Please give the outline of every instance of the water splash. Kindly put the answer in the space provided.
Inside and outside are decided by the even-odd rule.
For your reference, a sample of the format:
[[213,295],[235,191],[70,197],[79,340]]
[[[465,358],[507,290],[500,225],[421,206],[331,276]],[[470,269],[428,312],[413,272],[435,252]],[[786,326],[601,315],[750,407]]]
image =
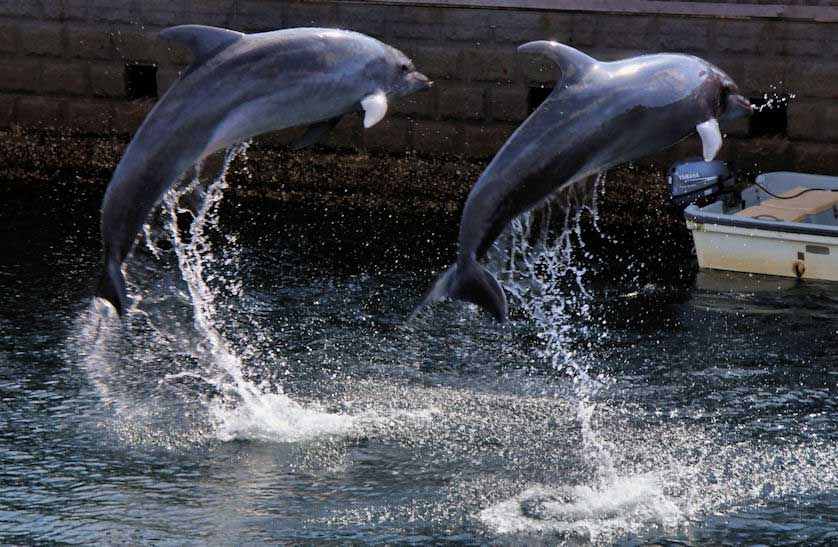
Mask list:
[[[173,243],[181,275],[188,289],[193,307],[193,318],[196,329],[205,342],[198,346],[204,354],[201,361],[212,365],[205,368],[198,377],[212,386],[219,395],[206,402],[218,436],[222,440],[249,438],[264,440],[298,441],[318,436],[345,432],[352,422],[352,417],[328,414],[306,409],[285,395],[280,386],[264,382],[257,384],[245,377],[242,357],[233,350],[216,327],[218,307],[216,295],[207,282],[213,278],[219,279],[222,274],[208,274],[208,266],[215,258],[209,232],[218,228],[218,208],[227,185],[226,174],[232,160],[246,152],[247,143],[227,150],[221,174],[208,187],[196,211],[180,205],[182,198],[193,192],[200,176],[182,190],[173,190],[164,198],[164,209],[168,216],[165,226]],[[241,281],[224,278],[223,283],[231,295],[241,295]],[[178,215],[186,215],[191,218],[187,239],[182,238]],[[235,258],[228,258],[221,263],[226,271],[235,270]],[[251,330],[259,334],[265,330],[258,327]]]
[[[515,219],[497,248],[502,251],[495,256],[502,257],[501,273],[513,304],[522,309],[536,324],[539,340],[543,343],[539,354],[555,369],[569,374],[573,380],[578,404],[577,415],[582,431],[584,454],[589,457],[604,484],[612,482],[617,477],[606,445],[590,425],[595,407],[593,400],[602,388],[605,378],[592,376],[589,364],[573,349],[578,340],[592,334],[589,324],[590,293],[582,280],[586,270],[575,258],[578,251],[587,254],[581,232],[582,218],[586,211],[591,214],[595,228],[599,231],[596,197],[605,179],[600,174],[587,184],[579,184],[568,187],[538,210],[529,212]],[[568,280],[576,290],[568,290]]]
[[[592,345],[584,342],[596,334],[601,338],[608,334],[594,331],[590,314],[591,294],[583,280],[586,271],[576,258],[579,252],[590,258],[581,234],[583,213],[589,212],[594,228],[599,231],[596,197],[606,180],[604,173],[583,184],[571,185],[540,208],[516,218],[496,247],[492,260],[502,276],[513,303],[535,323],[541,343],[540,354],[553,368],[571,376],[576,403],[576,416],[582,436],[581,451],[582,461],[590,466],[595,477],[594,484],[553,489],[542,486],[533,487],[516,497],[485,509],[478,515],[482,522],[498,533],[547,532],[592,540],[603,534],[630,532],[647,525],[677,523],[682,517],[681,512],[664,494],[661,486],[654,475],[622,477],[618,474],[612,447],[598,432],[594,425],[597,396],[609,382],[607,376],[596,374],[583,352]],[[527,506],[539,506],[537,513],[528,512]]]
[[[225,297],[239,298],[243,292],[237,274],[239,267],[234,235],[226,235],[227,250],[215,250],[211,235],[219,233],[219,205],[228,186],[227,175],[231,162],[246,153],[247,143],[226,150],[219,174],[204,188],[201,165],[196,165],[194,177],[187,183],[171,190],[164,196],[160,213],[162,228],[149,224],[142,229],[146,248],[151,256],[151,264],[141,264],[136,270],[152,269],[157,275],[168,259],[174,258],[186,292],[175,290],[176,299],[181,305],[172,309],[171,288],[157,291],[141,305],[136,306],[123,325],[105,306],[96,302],[81,320],[82,327],[79,337],[88,349],[83,357],[88,375],[104,402],[115,410],[132,431],[138,427],[152,428],[153,414],[160,414],[161,405],[157,402],[146,405],[140,398],[172,400],[163,415],[179,407],[182,415],[192,416],[196,405],[205,411],[191,433],[203,429],[203,437],[217,440],[249,439],[279,442],[296,442],[323,436],[346,434],[353,424],[354,418],[305,407],[286,396],[279,383],[264,378],[265,374],[284,366],[283,362],[264,363],[265,331],[252,316],[244,318],[253,329],[237,329],[234,343],[224,331],[224,320],[230,316]],[[140,393],[132,393],[133,385],[148,378],[144,365],[154,370],[159,379],[152,394],[146,385]],[[133,366],[125,367],[114,365],[127,354]],[[143,291],[140,287],[133,286],[135,294]]]
[[597,543],[610,539],[615,531],[622,533],[640,533],[646,531],[650,525],[675,526],[681,521],[681,512],[675,504],[664,496],[657,478],[652,475],[615,478],[613,482],[602,488],[594,488],[584,485],[562,488],[535,486],[530,488],[513,498],[490,507],[480,512],[480,519],[499,534],[549,534],[567,539]]

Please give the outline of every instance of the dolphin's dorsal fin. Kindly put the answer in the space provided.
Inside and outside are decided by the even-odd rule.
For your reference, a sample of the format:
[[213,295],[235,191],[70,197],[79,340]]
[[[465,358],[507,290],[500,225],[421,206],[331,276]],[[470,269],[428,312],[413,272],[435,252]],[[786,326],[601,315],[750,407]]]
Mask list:
[[562,79],[566,83],[576,78],[592,66],[598,64],[597,60],[576,49],[558,42],[552,41],[541,40],[527,43],[520,46],[517,51],[524,53],[534,53],[543,55],[550,59],[559,67],[562,73]]
[[160,32],[159,36],[163,39],[182,43],[191,49],[193,56],[193,64],[197,64],[208,58],[216,52],[245,37],[243,33],[222,28],[200,25],[189,24],[167,28]]

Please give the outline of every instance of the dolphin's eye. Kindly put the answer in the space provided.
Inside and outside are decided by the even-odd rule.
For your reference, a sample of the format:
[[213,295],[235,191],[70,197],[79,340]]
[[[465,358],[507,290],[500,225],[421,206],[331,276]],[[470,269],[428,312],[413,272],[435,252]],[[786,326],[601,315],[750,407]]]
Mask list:
[[402,72],[407,72],[409,71],[409,67],[408,64],[402,64],[401,67]]
[[730,87],[722,87],[719,100],[719,106],[722,113],[727,109],[728,98],[731,92]]

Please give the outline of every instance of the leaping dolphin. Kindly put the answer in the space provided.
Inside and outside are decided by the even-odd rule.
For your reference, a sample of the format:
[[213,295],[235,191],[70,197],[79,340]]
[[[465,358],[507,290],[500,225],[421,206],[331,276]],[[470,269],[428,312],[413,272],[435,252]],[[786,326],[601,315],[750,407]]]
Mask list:
[[561,187],[618,165],[664,149],[698,131],[702,141],[705,161],[712,160],[723,144],[717,120],[734,118],[752,112],[752,107],[729,76],[703,59],[683,54],[659,54],[642,56],[614,62],[601,62],[571,47],[553,41],[534,41],[518,47],[520,52],[542,54],[557,64],[561,72],[561,80],[549,97],[510,137],[482,174],[468,196],[461,218],[457,262],[441,275],[411,316],[416,315],[425,305],[448,297],[471,302],[487,310],[500,322],[507,318],[507,303],[505,294],[493,275],[478,263],[511,220],[542,202]]
[[195,25],[183,25],[162,30],[159,37],[188,45],[194,60],[182,77],[167,91],[141,125],[116,168],[103,200],[101,226],[105,269],[96,294],[111,303],[121,316],[125,311],[127,299],[123,265],[150,210],[192,165],[214,152],[266,132],[297,126],[310,125],[297,147],[313,143],[346,114],[362,108],[365,128],[373,126],[385,116],[389,98],[403,96],[428,88],[432,83],[414,68],[413,63],[403,53],[375,39],[356,32],[318,28],[289,29],[248,35],[226,29]]

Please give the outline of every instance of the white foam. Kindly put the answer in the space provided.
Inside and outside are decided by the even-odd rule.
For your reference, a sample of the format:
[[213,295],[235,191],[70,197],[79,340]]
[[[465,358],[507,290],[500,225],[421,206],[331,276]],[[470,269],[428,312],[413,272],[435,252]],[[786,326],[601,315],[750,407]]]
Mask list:
[[328,436],[344,436],[350,433],[357,419],[351,415],[329,413],[313,408],[307,408],[280,392],[263,392],[245,404],[239,404],[231,407],[219,401],[210,405],[208,409],[214,422],[214,433],[217,439],[222,441],[243,440],[254,440],[266,442],[301,442]]
[[674,527],[684,520],[684,514],[674,503],[665,496],[658,480],[651,474],[618,478],[612,485],[599,489],[583,485],[564,488],[532,487],[514,497],[487,508],[479,513],[478,519],[494,532],[500,534],[549,534],[596,542],[609,540],[623,534],[642,531],[650,526]]
[[368,410],[355,414],[327,412],[317,405],[306,406],[293,400],[281,392],[270,392],[267,386],[259,387],[251,385],[248,391],[252,396],[230,408],[218,401],[208,406],[214,421],[214,433],[217,439],[222,441],[243,440],[256,440],[266,442],[303,442],[325,437],[339,437],[367,435],[380,436],[386,431],[397,431],[411,428],[416,425],[430,422],[441,413],[437,408]]

